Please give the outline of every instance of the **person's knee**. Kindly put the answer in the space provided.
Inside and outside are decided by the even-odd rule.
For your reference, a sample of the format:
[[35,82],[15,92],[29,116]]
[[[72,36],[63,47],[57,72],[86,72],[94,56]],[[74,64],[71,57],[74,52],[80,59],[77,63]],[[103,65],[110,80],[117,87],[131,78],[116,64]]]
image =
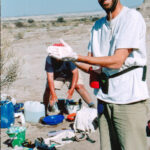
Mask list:
[[80,84],[77,84],[76,86],[76,90],[79,90],[84,89],[84,85]]

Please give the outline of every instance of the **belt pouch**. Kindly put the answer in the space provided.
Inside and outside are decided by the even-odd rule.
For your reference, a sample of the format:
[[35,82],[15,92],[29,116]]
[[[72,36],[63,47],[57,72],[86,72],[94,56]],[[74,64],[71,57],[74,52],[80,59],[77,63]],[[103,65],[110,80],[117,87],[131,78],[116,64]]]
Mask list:
[[100,75],[100,81],[99,79],[100,86],[103,92],[103,93],[108,94],[109,82],[109,78],[106,74],[102,72]]

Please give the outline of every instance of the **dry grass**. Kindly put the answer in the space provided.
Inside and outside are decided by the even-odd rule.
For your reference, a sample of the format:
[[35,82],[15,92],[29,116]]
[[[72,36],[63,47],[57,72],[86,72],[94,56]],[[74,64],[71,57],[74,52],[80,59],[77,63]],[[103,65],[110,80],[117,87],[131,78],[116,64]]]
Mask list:
[[23,39],[24,37],[24,33],[22,32],[20,32],[16,34],[15,37],[17,40]]
[[2,43],[1,51],[1,55],[0,70],[0,75],[1,79],[0,88],[8,87],[8,89],[10,85],[17,79],[19,68],[19,59],[15,57],[15,55],[14,51],[8,49],[8,48],[10,45],[11,44],[7,41],[3,39],[1,45]]

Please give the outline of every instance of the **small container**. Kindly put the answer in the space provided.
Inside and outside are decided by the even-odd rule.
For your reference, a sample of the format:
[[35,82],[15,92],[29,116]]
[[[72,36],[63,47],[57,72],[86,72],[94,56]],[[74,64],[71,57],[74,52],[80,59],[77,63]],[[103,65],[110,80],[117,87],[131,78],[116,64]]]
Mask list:
[[56,125],[62,122],[63,122],[64,118],[64,116],[62,115],[53,115],[49,116],[45,116],[47,117],[43,118],[43,122],[49,125]]
[[91,88],[99,89],[100,87],[100,83],[99,82],[100,78],[101,68],[98,66],[94,66],[90,67],[90,83],[89,83]]
[[21,146],[21,144],[25,141],[25,137],[26,129],[25,127],[18,127],[12,126],[14,127],[10,127],[6,132],[11,139],[13,139],[12,144],[12,145],[14,148],[17,144],[17,146]]
[[40,118],[45,116],[45,108],[44,104],[39,103],[41,102],[32,101],[28,101],[26,102],[25,102],[24,106],[24,110],[25,120],[26,122],[37,123],[40,121]]
[[0,105],[1,119],[1,128],[7,128],[14,124],[14,107],[11,101],[10,101],[4,100],[6,101],[0,101]]

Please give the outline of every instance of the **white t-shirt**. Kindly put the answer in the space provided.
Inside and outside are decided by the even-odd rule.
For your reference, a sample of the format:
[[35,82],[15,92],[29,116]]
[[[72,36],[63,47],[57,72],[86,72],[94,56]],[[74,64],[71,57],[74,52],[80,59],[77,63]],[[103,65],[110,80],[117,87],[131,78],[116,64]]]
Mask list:
[[[107,21],[106,16],[97,21],[96,22],[92,29],[91,35],[91,39],[89,43],[88,50],[92,53],[94,57],[109,56],[114,55],[115,50],[122,48],[133,48],[133,51],[126,60],[122,67],[119,69],[115,69],[103,68],[103,70],[107,75],[111,75],[132,66],[138,65],[142,66],[146,65],[146,45],[145,41],[146,27],[145,22],[143,18],[139,12],[134,9],[126,8],[128,7],[124,7],[121,11],[115,18],[111,20],[111,22]],[[119,104],[126,104],[135,102],[147,99],[149,97],[147,85],[145,81],[142,81],[143,68],[138,68],[117,77],[109,79],[109,85],[108,94],[104,94],[101,89],[95,89],[94,92],[97,98],[107,102]]]

